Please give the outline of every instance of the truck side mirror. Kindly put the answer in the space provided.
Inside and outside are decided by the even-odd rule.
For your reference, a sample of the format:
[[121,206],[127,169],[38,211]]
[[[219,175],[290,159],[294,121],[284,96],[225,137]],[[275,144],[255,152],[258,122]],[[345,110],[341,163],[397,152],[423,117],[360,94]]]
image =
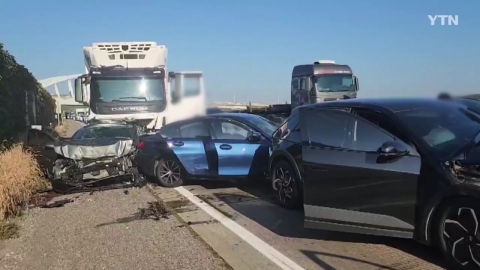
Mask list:
[[305,89],[308,90],[312,90],[313,82],[312,78],[310,77],[306,77],[305,85]]
[[76,78],[75,81],[75,101],[81,103],[83,103],[83,88],[82,79],[80,78]]
[[172,92],[172,98],[171,102],[174,104],[179,102],[181,98],[180,97],[176,92]]
[[175,72],[171,72],[173,71],[169,72],[168,73],[168,82],[170,82],[175,79]]
[[359,91],[359,83],[358,78],[359,77],[353,76],[354,77],[355,91]]

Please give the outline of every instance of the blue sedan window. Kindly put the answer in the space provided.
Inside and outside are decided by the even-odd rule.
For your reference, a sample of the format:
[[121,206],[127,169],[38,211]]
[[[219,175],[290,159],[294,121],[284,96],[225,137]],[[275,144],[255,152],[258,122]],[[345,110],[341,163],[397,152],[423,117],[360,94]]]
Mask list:
[[256,126],[266,133],[271,135],[278,129],[279,125],[261,116],[255,115],[251,115],[244,117],[245,120]]
[[171,138],[180,137],[180,135],[179,130],[177,125],[168,125],[163,127],[162,127],[159,132],[163,137]]
[[210,134],[206,125],[202,122],[193,122],[195,123],[190,123],[180,127],[179,129],[181,137],[184,138],[195,138],[207,136],[207,137],[211,135]]
[[247,139],[248,135],[248,130],[235,124],[228,122],[222,122],[221,126],[222,128],[222,133],[220,134],[219,135],[216,131],[217,139]]

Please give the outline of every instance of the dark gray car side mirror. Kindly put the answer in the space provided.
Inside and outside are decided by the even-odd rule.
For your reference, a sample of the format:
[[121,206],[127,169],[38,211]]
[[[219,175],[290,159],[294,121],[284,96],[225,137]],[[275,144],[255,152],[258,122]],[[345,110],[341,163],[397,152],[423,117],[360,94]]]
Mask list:
[[401,156],[406,155],[410,152],[404,144],[397,141],[388,141],[384,143],[381,146],[378,151],[380,155],[390,157],[397,157]]

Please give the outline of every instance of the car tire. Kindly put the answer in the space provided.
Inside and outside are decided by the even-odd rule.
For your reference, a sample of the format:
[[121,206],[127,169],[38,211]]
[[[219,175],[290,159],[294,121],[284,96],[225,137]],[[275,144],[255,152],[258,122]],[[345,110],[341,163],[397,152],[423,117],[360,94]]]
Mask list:
[[66,184],[61,182],[56,181],[52,181],[51,184],[52,189],[55,193],[60,194],[68,194],[69,191],[73,189],[72,186]]
[[449,266],[453,269],[459,270],[480,269],[480,233],[478,232],[480,227],[480,201],[475,199],[466,197],[457,199],[450,200],[441,205],[437,211],[432,223],[432,239],[433,243],[445,257]]
[[303,193],[301,189],[300,180],[297,175],[290,163],[286,161],[282,160],[274,164],[271,173],[271,186],[273,191],[275,195],[275,199],[279,205],[285,208],[290,209],[296,209],[302,205],[303,197]]
[[172,159],[160,159],[156,167],[155,176],[158,182],[161,186],[170,188],[177,187],[183,185],[185,177],[185,173],[182,167],[176,160]]

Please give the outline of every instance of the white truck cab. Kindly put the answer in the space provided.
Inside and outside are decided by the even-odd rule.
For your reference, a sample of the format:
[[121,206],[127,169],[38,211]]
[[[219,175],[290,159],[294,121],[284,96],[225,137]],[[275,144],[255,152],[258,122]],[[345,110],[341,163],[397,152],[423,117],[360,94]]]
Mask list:
[[155,42],[107,42],[105,43],[95,43],[90,47],[83,47],[86,73],[75,80],[75,101],[88,105],[90,110],[89,119],[136,119],[143,123],[148,129],[157,130],[168,123],[189,118],[198,115],[204,115],[206,111],[205,91],[202,72],[193,71],[187,72],[167,72],[167,48],[163,45],[159,45]]

